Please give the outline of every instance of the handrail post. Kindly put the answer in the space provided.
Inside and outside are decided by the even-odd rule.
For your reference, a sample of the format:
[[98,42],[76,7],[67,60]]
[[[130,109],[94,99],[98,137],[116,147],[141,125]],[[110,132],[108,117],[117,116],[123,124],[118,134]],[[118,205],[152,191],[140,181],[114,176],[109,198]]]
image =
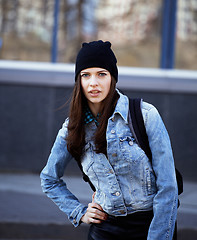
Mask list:
[[59,8],[59,0],[55,0],[54,7],[54,21],[52,37],[51,55],[51,62],[55,63],[56,61],[57,63],[58,49],[58,42],[57,38],[58,34],[58,24]]
[[162,33],[161,48],[160,67],[161,68],[174,68],[175,47],[176,35],[176,20],[177,4],[177,0],[163,0],[163,4],[162,21]]

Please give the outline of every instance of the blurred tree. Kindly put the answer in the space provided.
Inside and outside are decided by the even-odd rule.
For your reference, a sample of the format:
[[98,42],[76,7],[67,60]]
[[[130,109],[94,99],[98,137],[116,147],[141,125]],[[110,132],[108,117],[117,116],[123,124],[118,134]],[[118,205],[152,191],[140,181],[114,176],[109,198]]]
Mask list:
[[7,17],[9,9],[8,10],[9,6],[8,7],[9,3],[9,2],[5,0],[1,0],[1,11],[2,15],[1,20],[1,34],[5,32],[6,30]]
[[[76,53],[79,49],[81,47],[81,43],[85,41],[90,41],[94,39],[96,34],[94,30],[90,34],[86,28],[87,25],[94,25],[94,11],[96,4],[95,0],[90,1],[84,0],[63,0],[60,9],[62,17],[60,17],[61,21],[60,22],[60,36],[59,40],[60,42],[59,57],[59,61],[71,62],[75,62]],[[87,20],[87,16],[92,16],[93,12],[93,17]]]
[[18,14],[19,4],[19,0],[11,0],[7,1],[5,0],[1,0],[0,3],[1,11],[2,15],[1,20],[1,25],[0,32],[1,34],[7,32],[12,32],[17,33],[17,26]]
[[42,24],[43,28],[46,28],[47,26],[47,13],[49,9],[49,1],[47,0],[43,0],[42,3]]
[[62,2],[60,11],[63,16],[61,19],[64,20],[60,22],[60,27],[61,31],[59,40],[60,42],[59,57],[59,61],[74,62],[76,53],[79,48],[81,43],[84,39],[82,31],[83,27],[83,20],[84,16],[83,7],[85,0],[80,0],[74,1],[66,0]]

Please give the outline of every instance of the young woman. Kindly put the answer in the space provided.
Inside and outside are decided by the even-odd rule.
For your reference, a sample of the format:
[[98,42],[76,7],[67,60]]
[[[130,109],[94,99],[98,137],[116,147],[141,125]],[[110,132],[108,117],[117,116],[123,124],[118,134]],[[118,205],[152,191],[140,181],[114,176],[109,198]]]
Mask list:
[[[111,43],[100,41],[83,43],[76,60],[75,82],[69,115],[58,134],[47,163],[41,174],[41,181],[43,190],[59,207],[67,216],[76,228],[81,223],[91,224],[88,239],[99,240],[112,240],[116,239],[141,240],[172,240],[176,218],[178,193],[172,151],[168,134],[159,114],[155,107],[145,102],[140,103],[152,154],[152,165],[143,150],[137,144],[128,124],[129,113],[128,98],[116,89],[116,84],[118,80],[117,60],[111,48]],[[66,185],[61,178],[68,163],[73,159],[80,162],[84,172],[90,179],[96,190],[93,195],[91,203],[87,206],[82,205],[75,196],[68,190]]]

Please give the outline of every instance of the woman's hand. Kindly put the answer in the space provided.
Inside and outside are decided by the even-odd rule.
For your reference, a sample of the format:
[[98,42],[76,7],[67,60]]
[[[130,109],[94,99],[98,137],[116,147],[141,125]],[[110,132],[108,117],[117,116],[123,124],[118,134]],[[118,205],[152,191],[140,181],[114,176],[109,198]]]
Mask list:
[[88,204],[88,207],[86,213],[82,216],[81,221],[88,224],[92,223],[96,223],[98,224],[107,219],[107,215],[103,210],[101,206],[96,203],[94,203],[94,201],[95,191],[92,197],[92,202]]

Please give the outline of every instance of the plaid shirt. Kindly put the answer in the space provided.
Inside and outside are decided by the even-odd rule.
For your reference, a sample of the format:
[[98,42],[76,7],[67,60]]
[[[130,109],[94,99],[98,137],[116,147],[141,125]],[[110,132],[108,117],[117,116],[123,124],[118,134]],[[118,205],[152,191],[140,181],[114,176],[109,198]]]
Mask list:
[[99,118],[99,114],[100,116],[99,112],[96,117],[94,117],[91,111],[88,106],[86,106],[85,111],[85,119],[84,120],[85,124],[87,124],[93,121],[94,121],[97,127],[99,124],[98,120]]

